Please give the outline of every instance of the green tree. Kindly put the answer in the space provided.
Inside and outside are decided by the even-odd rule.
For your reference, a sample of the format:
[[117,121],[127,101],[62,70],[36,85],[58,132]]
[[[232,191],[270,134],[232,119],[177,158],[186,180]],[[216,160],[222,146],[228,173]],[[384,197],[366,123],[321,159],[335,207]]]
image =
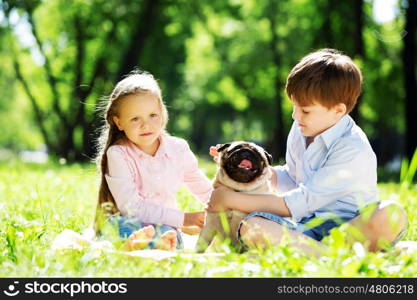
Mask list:
[[[276,158],[284,158],[287,134],[291,123],[291,104],[286,98],[284,91],[286,77],[290,69],[306,51],[311,43],[312,35],[306,35],[305,28],[310,26],[314,20],[314,6],[308,1],[224,1],[217,5],[199,3],[194,5],[193,37],[188,41],[185,79],[186,87],[184,98],[187,97],[193,103],[191,111],[201,117],[193,119],[197,123],[192,128],[192,136],[203,136],[200,140],[204,142],[216,143],[213,131],[217,133],[217,142],[233,139],[246,139],[263,142]],[[209,145],[200,144],[196,147],[201,150]],[[202,119],[205,125],[201,124]]]
[[[94,109],[98,98],[109,93],[114,84],[137,66],[143,69],[151,70],[158,78],[177,77],[179,72],[175,68],[158,73],[162,68],[158,64],[176,66],[178,58],[183,56],[182,45],[178,40],[185,39],[182,31],[167,31],[167,27],[179,21],[172,21],[170,10],[176,7],[179,1],[162,2],[154,0],[132,1],[109,1],[97,0],[87,1],[79,0],[70,2],[62,0],[44,2],[38,1],[18,1],[8,0],[0,2],[6,21],[11,55],[17,78],[31,104],[36,123],[49,150],[58,156],[73,160],[82,160],[94,156],[95,140],[100,122],[100,111]],[[26,23],[35,42],[34,45],[24,46],[19,40],[17,29],[18,23],[11,21],[12,15],[17,16],[20,23]],[[39,61],[33,59],[34,53],[38,53]]]

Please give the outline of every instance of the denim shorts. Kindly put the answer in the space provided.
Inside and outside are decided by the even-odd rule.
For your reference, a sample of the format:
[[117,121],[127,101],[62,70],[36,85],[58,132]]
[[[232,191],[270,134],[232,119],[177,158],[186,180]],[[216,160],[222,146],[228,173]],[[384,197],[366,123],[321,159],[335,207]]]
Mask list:
[[[240,236],[240,229],[242,222],[248,219],[248,218],[258,216],[275,222],[291,230],[301,233],[310,237],[317,241],[321,241],[325,236],[329,235],[331,229],[335,228],[348,221],[353,218],[338,219],[340,220],[333,219],[323,220],[321,223],[319,219],[313,216],[304,218],[299,221],[301,222],[295,222],[289,218],[279,216],[271,213],[263,212],[252,212],[247,215],[240,224],[237,232],[238,236],[238,240],[241,241]],[[317,222],[321,224],[312,225]]]
[[182,239],[181,234],[176,228],[166,225],[158,225],[146,223],[142,223],[139,219],[131,217],[115,216],[108,220],[113,226],[117,226],[119,234],[122,239],[126,239],[134,232],[146,226],[151,225],[155,228],[155,235],[148,247],[152,249],[155,248],[155,241],[164,233],[170,230],[174,230],[177,235],[177,249],[183,249],[183,243]]

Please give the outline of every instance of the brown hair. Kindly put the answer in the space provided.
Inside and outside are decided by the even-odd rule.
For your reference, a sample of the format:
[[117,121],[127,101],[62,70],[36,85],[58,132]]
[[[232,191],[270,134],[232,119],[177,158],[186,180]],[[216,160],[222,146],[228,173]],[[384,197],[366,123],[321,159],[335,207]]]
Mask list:
[[150,93],[155,94],[158,98],[162,116],[162,126],[164,134],[168,118],[168,114],[166,106],[163,102],[160,88],[157,82],[153,76],[146,72],[134,71],[118,83],[113,90],[109,97],[105,97],[103,103],[102,108],[104,112],[104,126],[102,127],[98,141],[98,154],[96,158],[97,165],[100,172],[101,180],[98,195],[98,201],[94,221],[94,228],[96,233],[100,233],[100,229],[107,218],[111,216],[119,213],[117,206],[108,186],[105,175],[108,171],[107,156],[106,152],[110,146],[122,141],[126,138],[124,132],[119,130],[113,120],[113,117],[118,115],[118,110],[122,99],[131,94],[146,93]]
[[356,64],[349,57],[334,49],[323,49],[313,52],[302,58],[300,62],[292,69],[287,79],[286,90],[288,97],[302,106],[307,106],[316,102],[328,108],[334,107],[337,103],[345,103],[348,113],[353,109],[361,92],[362,80],[362,75],[360,70]]

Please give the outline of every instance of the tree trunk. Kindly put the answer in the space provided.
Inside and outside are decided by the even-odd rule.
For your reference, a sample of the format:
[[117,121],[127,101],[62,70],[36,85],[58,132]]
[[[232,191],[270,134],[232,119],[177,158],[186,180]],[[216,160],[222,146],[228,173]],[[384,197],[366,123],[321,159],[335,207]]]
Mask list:
[[122,59],[121,66],[118,71],[116,81],[120,80],[129,73],[136,67],[141,53],[144,48],[146,38],[150,35],[153,26],[156,20],[157,16],[157,7],[159,4],[157,0],[149,0],[145,2],[145,3],[140,16],[138,16],[139,21],[135,26],[132,36],[129,40],[129,44],[125,53]]
[[406,9],[406,16],[405,29],[406,35],[404,39],[403,58],[405,90],[406,97],[405,101],[406,125],[406,155],[410,160],[417,147],[417,91],[416,68],[416,61],[417,51],[416,43],[417,21],[417,0],[407,0],[408,6]]
[[[364,59],[365,54],[364,51],[363,28],[363,0],[355,0],[354,3],[355,24],[356,24],[355,28],[354,37],[354,57],[357,58]],[[354,120],[358,123],[360,122],[359,108],[361,100],[364,96],[362,94],[358,99],[356,105],[350,114]]]
[[273,107],[275,107],[275,111],[274,116],[276,120],[274,129],[272,137],[272,141],[270,141],[271,148],[270,150],[277,161],[281,158],[285,158],[286,148],[286,136],[284,133],[283,111],[282,106],[282,98],[280,92],[281,88],[285,84],[281,81],[278,70],[280,69],[281,61],[280,53],[278,51],[278,37],[276,33],[277,23],[276,19],[277,13],[275,3],[272,3],[269,15],[271,35],[272,37],[270,45],[274,64],[277,71],[274,83],[275,97]]
[[333,36],[332,27],[332,13],[334,9],[333,6],[333,1],[328,1],[324,2],[317,2],[317,13],[321,13],[319,18],[322,22],[320,28],[314,38],[311,46],[315,49],[320,48],[324,48],[333,47],[334,40]]

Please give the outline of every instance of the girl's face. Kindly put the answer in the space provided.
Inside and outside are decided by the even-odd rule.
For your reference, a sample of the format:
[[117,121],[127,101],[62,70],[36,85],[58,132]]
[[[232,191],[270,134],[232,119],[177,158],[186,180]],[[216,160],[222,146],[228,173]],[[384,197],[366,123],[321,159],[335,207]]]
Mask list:
[[303,136],[313,138],[320,134],[337,123],[344,115],[346,112],[346,106],[342,103],[338,104],[333,107],[329,109],[316,102],[312,105],[306,106],[301,106],[297,104],[297,102],[293,101],[293,110],[292,117],[298,124],[300,128],[301,132]]
[[118,115],[113,117],[113,120],[119,130],[124,131],[126,137],[143,151],[151,155],[155,154],[159,146],[159,137],[163,129],[163,123],[161,110],[158,97],[154,94],[150,93],[141,93],[139,94],[132,94],[122,98],[118,108]]

